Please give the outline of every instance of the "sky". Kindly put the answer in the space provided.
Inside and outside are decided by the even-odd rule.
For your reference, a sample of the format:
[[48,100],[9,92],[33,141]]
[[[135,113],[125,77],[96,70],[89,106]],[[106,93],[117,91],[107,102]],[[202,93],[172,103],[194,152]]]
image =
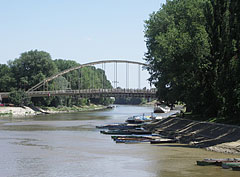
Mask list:
[[[37,49],[50,53],[52,59],[61,59],[74,60],[81,64],[100,60],[115,59],[124,59],[134,61],[144,62],[144,54],[147,50],[144,40],[144,21],[148,19],[151,13],[158,10],[166,0],[0,0],[0,64],[6,64],[8,60],[13,60],[20,57],[20,54],[24,52]],[[144,78],[149,77],[146,72],[140,75]],[[120,72],[119,77],[124,76]],[[118,84],[123,85],[123,81]],[[120,66],[119,71],[122,70]]]

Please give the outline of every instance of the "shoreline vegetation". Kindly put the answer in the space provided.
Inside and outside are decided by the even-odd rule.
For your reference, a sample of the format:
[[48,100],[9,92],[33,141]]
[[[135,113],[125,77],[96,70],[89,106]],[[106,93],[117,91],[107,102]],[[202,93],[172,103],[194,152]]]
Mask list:
[[107,106],[102,105],[90,104],[91,105],[79,106],[74,106],[70,107],[62,106],[57,108],[55,107],[42,107],[44,108],[37,107],[33,107],[31,108],[26,106],[20,107],[0,107],[0,118],[7,117],[15,117],[13,118],[22,117],[33,116],[43,114],[50,114],[65,113],[76,112],[93,111],[107,109]]

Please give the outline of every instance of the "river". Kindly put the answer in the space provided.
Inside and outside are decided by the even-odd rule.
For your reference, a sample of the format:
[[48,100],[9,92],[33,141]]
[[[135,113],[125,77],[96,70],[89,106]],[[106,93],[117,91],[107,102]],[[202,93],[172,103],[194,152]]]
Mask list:
[[42,115],[29,118],[0,119],[0,177],[136,177],[200,177],[205,176],[231,177],[240,176],[238,171],[224,170],[219,167],[212,166],[206,167],[197,166],[195,161],[205,158],[217,158],[236,157],[236,156],[211,152],[202,149],[192,148],[185,145],[177,144],[154,145],[146,144],[117,144],[111,140],[109,135],[100,134],[98,129],[95,128],[96,125],[102,125],[110,123],[123,122],[127,117],[138,114],[146,113],[150,114],[152,111],[152,107],[136,106],[118,106],[114,109],[110,110],[88,112],[46,115]]

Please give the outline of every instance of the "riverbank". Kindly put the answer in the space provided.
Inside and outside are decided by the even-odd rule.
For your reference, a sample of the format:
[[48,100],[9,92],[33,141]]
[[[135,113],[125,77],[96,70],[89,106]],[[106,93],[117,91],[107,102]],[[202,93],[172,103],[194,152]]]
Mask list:
[[108,107],[101,105],[97,105],[91,104],[89,105],[83,106],[77,107],[79,106],[65,107],[57,107],[59,108],[51,107],[47,107],[43,108],[35,107],[32,108],[24,106],[25,107],[0,107],[0,117],[18,117],[33,116],[41,114],[53,114],[62,113],[75,112],[92,111],[105,109]]
[[166,136],[170,138],[176,138],[181,143],[188,144],[194,147],[204,148],[211,151],[226,153],[236,154],[240,155],[240,127],[236,126],[221,124],[207,122],[188,120],[190,119],[176,118],[170,117],[165,119],[155,122],[146,126],[147,129],[156,133]]

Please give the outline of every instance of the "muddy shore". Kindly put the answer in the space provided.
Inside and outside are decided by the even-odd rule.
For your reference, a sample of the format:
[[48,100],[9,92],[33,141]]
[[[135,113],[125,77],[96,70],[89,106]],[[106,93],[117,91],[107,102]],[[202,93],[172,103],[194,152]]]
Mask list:
[[211,151],[226,153],[236,154],[240,155],[240,126],[234,126],[207,122],[197,121],[175,117],[170,117],[153,123],[145,126],[150,130],[170,138],[175,138],[181,143],[188,144],[194,147],[204,148]]

